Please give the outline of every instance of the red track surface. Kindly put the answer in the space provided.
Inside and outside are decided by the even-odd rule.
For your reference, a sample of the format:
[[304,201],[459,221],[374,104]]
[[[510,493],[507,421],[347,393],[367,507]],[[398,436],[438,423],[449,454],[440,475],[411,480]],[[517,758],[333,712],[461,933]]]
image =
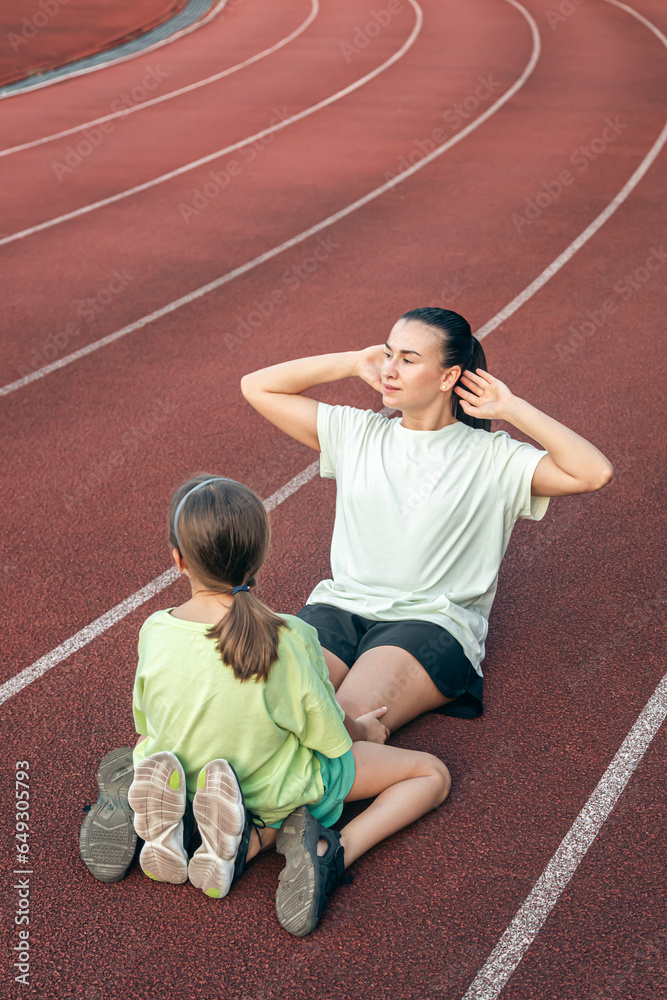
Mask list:
[[2,8],[0,34],[7,42],[0,51],[0,84],[5,84],[64,65],[95,53],[106,50],[148,31],[176,14],[184,7],[186,0],[114,0],[113,4],[80,0],[39,0],[27,5],[25,0],[4,0]]
[[[518,525],[502,570],[485,662],[485,715],[474,722],[427,715],[396,735],[395,743],[436,752],[451,768],[454,790],[443,808],[360,859],[354,884],[333,896],[318,932],[300,942],[283,933],[272,910],[279,858],[262,857],[220,905],[190,887],[153,885],[136,870],[118,886],[95,883],[78,859],[77,840],[83,804],[94,800],[96,764],[106,750],[133,740],[130,701],[138,628],[148,613],[183,600],[182,584],[169,588],[6,703],[2,788],[12,788],[14,760],[29,759],[33,792],[31,985],[42,997],[221,997],[238,1000],[462,997],[586,801],[665,671],[659,624],[666,603],[658,566],[665,442],[655,437],[665,399],[652,370],[662,344],[663,279],[659,272],[627,295],[614,288],[661,247],[661,165],[658,161],[611,220],[540,292],[484,341],[490,370],[521,395],[592,440],[617,466],[613,484],[597,495],[552,500],[544,522]],[[651,147],[665,120],[658,100],[667,54],[653,34],[617,6],[591,0],[550,30],[547,0],[528,0],[542,36],[542,56],[526,86],[488,122],[410,180],[322,233],[332,252],[312,276],[298,270],[318,244],[310,240],[165,318],[0,400],[8,440],[4,460],[3,681],[19,672],[168,568],[163,524],[170,492],[190,472],[208,470],[233,476],[268,497],[312,461],[315,455],[267,425],[240,397],[240,375],[283,358],[375,343],[406,308],[445,301],[480,327],[535,278],[614,197]],[[13,301],[3,312],[0,351],[3,384],[38,365],[49,338],[79,316],[79,330],[61,354],[91,343],[281,243],[381,184],[480,82],[491,75],[495,99],[519,77],[531,53],[530,31],[517,10],[499,0],[425,0],[423,32],[400,62],[355,93],[281,132],[250,163],[239,154],[0,250]],[[340,49],[371,16],[367,0],[326,1],[312,26],[285,49],[217,83],[121,120],[103,142],[59,183],[52,168],[75,135],[0,160],[3,232],[13,233],[159,175],[268,126],[277,107],[292,114],[351,84],[402,46],[415,20],[409,5],[347,63]],[[502,994],[512,1000],[654,998],[665,984],[664,892],[664,735],[661,731],[565,892]],[[159,56],[165,94],[272,46],[307,17],[307,0],[245,2]],[[315,479],[273,513],[274,545],[261,590],[269,605],[293,613],[327,569],[335,486]],[[23,143],[102,115],[159,60],[139,59],[2,103],[4,145]],[[178,208],[234,157],[244,168],[200,214],[185,224]],[[519,233],[511,219],[565,168],[576,180]],[[607,118],[620,121],[618,138],[582,171],[569,158],[601,134]],[[377,407],[379,399],[368,387],[351,383],[323,387],[317,398]],[[81,319],[79,303],[107,288],[114,270],[132,277],[92,321]],[[277,289],[285,300],[246,340],[235,335],[239,324]],[[611,297],[617,310],[568,354],[562,346]],[[635,0],[635,7],[665,32],[667,17],[658,0]],[[5,899],[13,916],[12,856],[6,851]],[[12,844],[14,815],[3,809],[3,844]]]

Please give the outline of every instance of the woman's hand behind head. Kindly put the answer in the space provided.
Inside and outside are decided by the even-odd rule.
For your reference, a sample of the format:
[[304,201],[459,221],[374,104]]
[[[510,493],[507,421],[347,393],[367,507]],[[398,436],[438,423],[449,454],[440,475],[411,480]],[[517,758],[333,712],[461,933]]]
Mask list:
[[385,357],[386,348],[384,344],[373,346],[357,352],[358,362],[357,375],[378,392],[382,392],[382,381],[381,370]]

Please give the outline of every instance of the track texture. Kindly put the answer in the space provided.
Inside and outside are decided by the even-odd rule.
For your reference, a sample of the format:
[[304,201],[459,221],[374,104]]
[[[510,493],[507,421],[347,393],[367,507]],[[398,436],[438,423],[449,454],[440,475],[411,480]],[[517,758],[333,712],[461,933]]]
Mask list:
[[[614,216],[541,291],[483,342],[490,370],[519,394],[594,442],[615,464],[615,480],[599,494],[552,500],[544,522],[518,524],[501,572],[485,662],[485,715],[473,721],[426,715],[393,737],[397,745],[429,750],[447,762],[454,784],[445,806],[359,860],[353,885],[335,891],[317,933],[298,941],[281,930],[272,907],[281,858],[264,855],[222,902],[190,887],[153,884],[136,869],[117,886],[94,882],[77,855],[82,808],[96,797],[95,772],[104,752],[134,740],[130,706],[138,629],[148,614],[186,599],[181,582],[162,592],[3,704],[2,834],[8,945],[15,939],[14,761],[30,762],[30,993],[46,998],[223,997],[227,1000],[461,999],[553,854],[664,674],[664,592],[658,555],[664,531],[664,395],[653,370],[662,348],[664,299],[664,178],[660,159]],[[266,498],[312,462],[314,454],[266,424],[240,397],[240,375],[286,358],[377,344],[404,310],[426,304],[454,307],[478,329],[529,284],[611,201],[647,153],[664,124],[663,93],[667,52],[648,29],[616,5],[590,0],[554,22],[550,0],[527,0],[542,37],[542,56],[523,88],[481,127],[396,188],[312,238],[160,320],[0,399],[4,431],[3,656],[1,680],[5,682],[164,571],[169,565],[164,525],[168,498],[186,475],[203,470],[240,479]],[[401,60],[356,91],[250,149],[1,248],[6,306],[0,319],[2,385],[119,329],[287,240],[375,188],[425,152],[436,127],[452,136],[513,84],[527,65],[533,45],[527,20],[504,0],[423,0],[424,28]],[[318,16],[290,45],[217,82],[116,121],[89,154],[76,155],[77,134],[0,159],[1,235],[9,235],[149,180],[254,133],[345,88],[386,61],[411,36],[417,13],[406,1],[383,29],[355,47],[375,7],[366,0],[323,0]],[[502,995],[509,1000],[650,1000],[666,988],[664,742],[662,729]],[[4,147],[22,144],[103,116],[152,71],[155,97],[208,77],[274,45],[302,23],[313,6],[304,0],[241,0],[226,14],[160,52],[6,101],[1,108]],[[315,478],[273,511],[273,551],[260,579],[262,597],[279,611],[294,612],[327,569],[335,484]],[[353,381],[321,387],[318,399],[379,408],[381,399],[367,386]],[[658,0],[632,0],[637,10],[667,32],[667,14]],[[211,171],[226,172],[215,195],[203,194]],[[573,179],[556,192],[558,175],[567,169]],[[474,98],[482,78],[489,96]]]

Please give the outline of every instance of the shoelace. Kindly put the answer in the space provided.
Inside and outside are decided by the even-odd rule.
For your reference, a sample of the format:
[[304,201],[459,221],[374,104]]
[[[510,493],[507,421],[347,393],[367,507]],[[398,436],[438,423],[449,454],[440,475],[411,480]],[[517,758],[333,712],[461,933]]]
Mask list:
[[263,846],[261,837],[260,830],[266,828],[266,823],[263,821],[255,814],[247,810],[247,815],[250,820],[252,828],[254,829],[257,834],[260,844],[260,848]]

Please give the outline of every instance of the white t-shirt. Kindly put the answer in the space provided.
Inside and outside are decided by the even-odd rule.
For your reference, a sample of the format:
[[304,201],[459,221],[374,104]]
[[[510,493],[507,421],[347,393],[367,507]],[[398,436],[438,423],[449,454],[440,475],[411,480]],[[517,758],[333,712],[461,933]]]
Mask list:
[[517,518],[540,520],[546,512],[549,498],[531,497],[531,480],[537,464],[547,452],[514,440],[504,431],[489,433],[458,421],[433,432],[405,429],[399,417],[390,419],[376,412],[318,403],[317,429],[321,449],[320,475],[337,481],[336,513],[331,548],[332,580],[321,581],[309,596],[308,603],[327,603],[371,620],[386,621],[413,619],[437,623],[455,637],[479,674],[500,565]]

